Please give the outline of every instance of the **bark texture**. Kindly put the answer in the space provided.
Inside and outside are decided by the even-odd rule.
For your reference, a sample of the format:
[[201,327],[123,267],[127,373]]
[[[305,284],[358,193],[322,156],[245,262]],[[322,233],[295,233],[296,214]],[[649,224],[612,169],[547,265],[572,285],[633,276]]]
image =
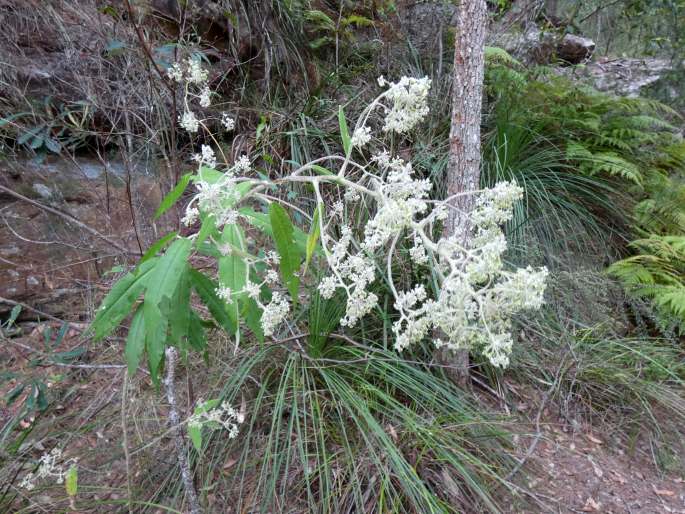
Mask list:
[[178,463],[181,471],[181,475],[189,506],[189,514],[202,514],[202,510],[200,506],[196,490],[194,485],[187,454],[188,450],[185,442],[184,427],[181,423],[177,401],[174,382],[177,357],[177,352],[175,348],[170,347],[165,350],[166,360],[166,368],[167,372],[164,382],[168,402],[170,407],[169,420],[173,434]]
[[[480,129],[484,72],[484,48],[488,14],[485,0],[462,0],[457,9],[457,20],[454,57],[451,124],[449,142],[450,151],[446,180],[447,197],[460,193],[479,189],[481,157],[481,133]],[[444,236],[455,236],[463,246],[468,246],[472,237],[469,214],[473,208],[475,200],[474,195],[464,195],[453,199],[444,230]],[[447,351],[440,352],[440,361],[449,362],[453,367],[450,376],[463,385],[468,381],[469,350],[460,350],[454,353]]]

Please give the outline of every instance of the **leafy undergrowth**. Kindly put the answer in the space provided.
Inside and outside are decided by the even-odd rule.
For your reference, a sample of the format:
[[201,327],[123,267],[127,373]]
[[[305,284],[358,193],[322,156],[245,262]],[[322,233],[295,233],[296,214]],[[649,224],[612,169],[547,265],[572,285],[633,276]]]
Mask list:
[[[317,338],[306,334],[283,342],[236,349],[233,341],[213,333],[209,368],[203,360],[189,360],[179,371],[176,382],[183,412],[198,402],[197,393],[230,401],[247,414],[238,439],[229,439],[223,431],[205,431],[201,453],[191,450],[196,485],[208,512],[330,512],[547,512],[559,510],[667,512],[676,509],[684,497],[682,431],[684,413],[682,352],[676,341],[660,338],[632,340],[609,335],[599,324],[594,330],[558,325],[559,319],[548,308],[537,320],[527,319],[511,370],[499,376],[480,363],[474,370],[472,390],[463,392],[442,376],[441,367],[417,359],[399,360],[396,354],[361,339],[337,338],[324,323],[314,325]],[[47,409],[31,416],[6,411],[3,426],[14,413],[19,424],[3,437],[0,506],[10,512],[69,512],[70,500],[63,485],[44,480],[31,492],[18,486],[42,454],[54,447],[63,448],[65,458],[78,459],[79,481],[75,504],[78,512],[183,512],[186,504],[167,421],[168,407],[145,374],[126,379],[125,368],[103,367],[118,362],[121,342],[114,340],[60,366],[44,360],[41,370],[51,377]],[[24,371],[45,343],[44,330],[13,338],[4,350],[14,371]],[[72,332],[55,350],[72,351],[85,345]]]

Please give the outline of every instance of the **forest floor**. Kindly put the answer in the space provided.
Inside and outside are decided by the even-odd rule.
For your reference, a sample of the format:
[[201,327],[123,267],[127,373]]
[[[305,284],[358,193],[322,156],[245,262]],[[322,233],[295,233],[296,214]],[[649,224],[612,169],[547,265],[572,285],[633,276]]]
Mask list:
[[[56,434],[61,434],[68,458],[78,458],[84,490],[89,492],[77,512],[118,511],[127,493],[127,476],[156,475],[162,482],[167,474],[174,473],[175,466],[170,449],[171,441],[165,431],[166,407],[154,399],[158,397],[147,376],[139,376],[127,393],[123,392],[125,369],[115,364],[118,351],[115,344],[91,349],[75,364],[31,366],[44,354],[47,326],[54,335],[60,329],[57,322],[35,324],[27,335],[10,339],[11,343],[0,348],[0,358],[7,370],[22,375],[38,372],[48,378],[47,385],[56,401],[42,414],[33,419],[24,419],[20,424],[34,448],[23,448],[25,455],[38,456],[48,450]],[[604,427],[586,424],[573,426],[554,414],[552,405],[541,406],[541,397],[532,392],[521,396],[529,399],[518,405],[514,427],[521,431],[514,439],[516,456],[525,462],[515,477],[525,495],[524,508],[513,504],[508,512],[566,513],[571,512],[626,513],[685,513],[685,482],[679,476],[657,470],[646,443],[637,441],[629,451],[624,441]],[[79,331],[84,327],[76,324],[60,342],[58,350],[63,352],[72,350],[84,344]],[[36,504],[36,512],[49,510],[60,498],[49,493],[31,497]],[[10,407],[0,410],[0,425],[4,425],[18,410],[27,392]],[[141,436],[140,424],[151,424],[156,428],[157,436]],[[125,426],[129,436],[129,463],[122,449],[122,435]],[[4,397],[17,384],[9,380],[0,389],[0,397]],[[215,498],[215,512],[230,512],[220,498]],[[229,464],[220,473],[231,473]],[[123,404],[122,394],[128,394]],[[126,410],[122,417],[122,404]]]

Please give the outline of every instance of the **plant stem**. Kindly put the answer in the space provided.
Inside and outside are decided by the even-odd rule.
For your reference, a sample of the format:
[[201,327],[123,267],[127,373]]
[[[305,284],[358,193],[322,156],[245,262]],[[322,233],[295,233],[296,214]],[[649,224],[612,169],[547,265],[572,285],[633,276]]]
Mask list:
[[174,441],[179,465],[184,486],[190,507],[190,514],[201,514],[202,510],[200,506],[190,470],[190,466],[188,460],[184,434],[184,428],[180,421],[174,383],[175,368],[177,356],[176,348],[170,347],[165,350],[167,372],[164,382],[167,398],[170,408],[169,417],[169,421],[174,433]]

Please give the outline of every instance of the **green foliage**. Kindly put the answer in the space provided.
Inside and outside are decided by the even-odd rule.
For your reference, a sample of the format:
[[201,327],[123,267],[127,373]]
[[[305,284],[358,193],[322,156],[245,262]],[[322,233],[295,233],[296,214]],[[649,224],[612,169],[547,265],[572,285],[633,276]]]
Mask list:
[[653,235],[646,239],[640,239],[632,242],[630,246],[636,251],[636,255],[626,258],[615,263],[609,268],[609,272],[623,283],[629,293],[652,300],[654,304],[666,320],[674,319],[679,327],[681,332],[685,332],[685,236],[663,236]]
[[[219,476],[219,487],[235,495],[238,509],[269,513],[279,505],[295,505],[301,511],[322,513],[364,510],[371,503],[380,511],[461,512],[468,505],[480,505],[489,512],[499,512],[499,506],[489,491],[496,485],[507,485],[499,477],[514,463],[506,458],[507,435],[495,420],[484,418],[451,382],[432,373],[428,368],[401,360],[394,352],[373,347],[363,349],[328,336],[340,319],[340,301],[315,301],[309,320],[318,337],[300,342],[306,346],[305,354],[287,346],[271,345],[247,352],[225,376],[221,397],[232,401],[243,391],[253,388],[252,399],[248,404],[247,421],[238,440],[230,441],[222,434],[202,433],[201,444],[203,459],[197,471],[199,484],[217,486],[217,470],[229,459],[233,462],[230,473]],[[252,388],[252,377],[257,379],[258,387]]]
[[297,302],[298,295],[299,281],[298,273],[302,261],[302,257],[298,247],[294,241],[294,229],[291,221],[285,209],[278,203],[272,202],[269,207],[269,216],[276,248],[280,256],[280,275],[283,282],[287,287],[293,302]]

